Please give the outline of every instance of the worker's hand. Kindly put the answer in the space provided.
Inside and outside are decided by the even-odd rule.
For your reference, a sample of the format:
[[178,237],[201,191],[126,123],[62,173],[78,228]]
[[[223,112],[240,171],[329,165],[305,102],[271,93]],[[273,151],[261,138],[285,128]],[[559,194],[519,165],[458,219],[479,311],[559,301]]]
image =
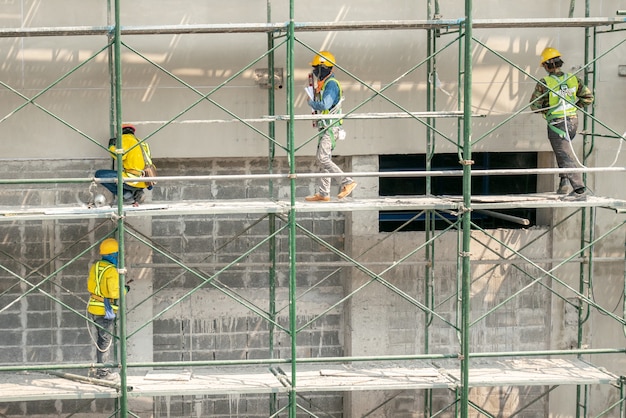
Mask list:
[[117,139],[118,138],[110,138],[109,141],[108,145],[109,147],[114,146],[116,145]]
[[130,290],[130,286],[126,285],[125,286],[126,292],[127,294]]

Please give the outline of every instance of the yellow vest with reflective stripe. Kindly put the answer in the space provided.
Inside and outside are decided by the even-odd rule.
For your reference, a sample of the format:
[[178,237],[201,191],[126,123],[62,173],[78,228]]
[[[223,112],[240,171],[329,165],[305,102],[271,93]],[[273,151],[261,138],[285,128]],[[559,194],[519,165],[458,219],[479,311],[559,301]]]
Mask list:
[[116,313],[119,307],[114,303],[119,297],[119,276],[115,267],[112,263],[104,260],[100,260],[91,266],[88,282],[88,290],[91,294],[88,305],[88,312],[94,315],[104,316],[105,313],[104,298],[109,298],[114,312]]
[[577,92],[579,84],[577,78],[573,75],[567,73],[560,77],[552,74],[544,78],[544,82],[549,89],[548,93],[550,109],[545,117],[548,121],[566,116],[571,117],[576,115],[577,109],[575,105],[577,101]]
[[[341,108],[335,106],[340,106],[341,100],[343,96],[343,91],[341,86],[338,80],[333,77],[329,77],[324,83],[320,92],[320,96],[323,97],[324,91],[329,82],[335,82],[339,90],[339,95],[337,104],[329,110],[323,110],[321,114],[325,114],[336,113],[342,113]],[[321,120],[323,126],[330,126],[338,120]],[[339,119],[339,125],[343,124],[343,119]],[[338,126],[336,123],[334,126]]]

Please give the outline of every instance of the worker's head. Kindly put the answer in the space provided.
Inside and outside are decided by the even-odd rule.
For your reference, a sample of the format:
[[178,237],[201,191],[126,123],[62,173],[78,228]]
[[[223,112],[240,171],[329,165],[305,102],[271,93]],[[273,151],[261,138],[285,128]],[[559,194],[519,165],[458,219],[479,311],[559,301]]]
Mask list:
[[108,255],[118,253],[119,249],[118,241],[113,238],[108,238],[104,240],[103,240],[101,244],[100,245],[100,254],[103,255]]
[[556,49],[551,47],[546,47],[543,51],[541,55],[541,60],[540,64],[549,72],[554,71],[559,68],[563,65],[563,61],[562,61],[560,52]]
[[122,134],[134,134],[136,130],[136,128],[131,124],[125,124],[123,125],[122,126]]
[[319,79],[324,79],[331,73],[336,61],[334,55],[328,51],[321,51],[317,54],[316,54],[310,64],[313,68],[313,74]]

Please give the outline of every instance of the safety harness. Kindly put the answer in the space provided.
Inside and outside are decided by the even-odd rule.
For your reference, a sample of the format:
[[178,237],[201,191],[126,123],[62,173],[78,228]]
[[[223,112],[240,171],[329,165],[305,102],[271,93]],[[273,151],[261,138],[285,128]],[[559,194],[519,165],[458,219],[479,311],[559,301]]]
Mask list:
[[96,273],[95,282],[95,286],[94,291],[91,295],[89,306],[100,307],[105,308],[108,303],[115,313],[118,309],[118,306],[116,304],[110,303],[108,298],[106,298],[102,295],[101,284],[102,279],[105,272],[110,268],[114,268],[113,264],[106,261],[97,261],[95,264]]
[[577,98],[576,94],[579,86],[578,79],[573,75],[568,73],[561,76],[551,74],[543,79],[549,90],[548,94],[550,110],[546,114],[546,119],[548,123],[548,127],[562,138],[569,138],[568,133],[554,126],[560,123],[560,119],[564,119],[576,117],[577,109],[576,104]]
[[[328,77],[322,84],[320,89],[318,86],[319,92],[319,97],[323,97],[324,90],[330,82],[335,82],[339,90],[339,98],[337,102],[330,109],[322,111],[322,114],[341,114],[341,104],[344,100],[343,91],[341,86],[338,80],[333,77]],[[329,120],[323,119],[319,121],[320,126],[319,127],[320,131],[327,129],[330,136],[331,140],[331,146],[333,150],[336,145],[336,140],[335,135],[332,129],[328,129],[329,127],[339,126],[343,124],[343,119],[336,120],[328,119]]]

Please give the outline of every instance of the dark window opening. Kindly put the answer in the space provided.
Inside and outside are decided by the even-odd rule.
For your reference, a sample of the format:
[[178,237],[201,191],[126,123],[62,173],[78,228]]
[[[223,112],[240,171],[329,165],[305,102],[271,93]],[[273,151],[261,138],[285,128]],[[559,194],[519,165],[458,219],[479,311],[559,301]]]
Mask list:
[[[472,195],[495,195],[536,193],[537,183],[537,174],[512,175],[473,176],[471,181]],[[515,153],[472,153],[473,162],[472,170],[537,168],[537,152],[517,152]],[[532,208],[496,209],[492,212],[529,220],[529,226],[478,211],[472,213],[472,221],[482,228],[488,229],[499,228],[517,229],[530,227],[536,224],[536,209]],[[386,178],[380,177],[379,182],[379,196],[426,195],[426,178],[418,177],[404,177]],[[425,171],[426,156],[422,154],[402,155],[380,155],[379,160],[379,172],[402,171]],[[431,195],[439,196],[446,195],[462,196],[462,177],[458,176],[443,177],[430,177]],[[419,211],[379,211],[379,232],[392,232],[417,215]],[[462,170],[457,153],[453,154],[435,154],[431,162],[431,170]],[[454,222],[457,217],[440,211],[435,218],[435,228],[439,230],[447,228],[450,221]],[[403,231],[424,231],[426,218],[423,214],[402,227]]]

